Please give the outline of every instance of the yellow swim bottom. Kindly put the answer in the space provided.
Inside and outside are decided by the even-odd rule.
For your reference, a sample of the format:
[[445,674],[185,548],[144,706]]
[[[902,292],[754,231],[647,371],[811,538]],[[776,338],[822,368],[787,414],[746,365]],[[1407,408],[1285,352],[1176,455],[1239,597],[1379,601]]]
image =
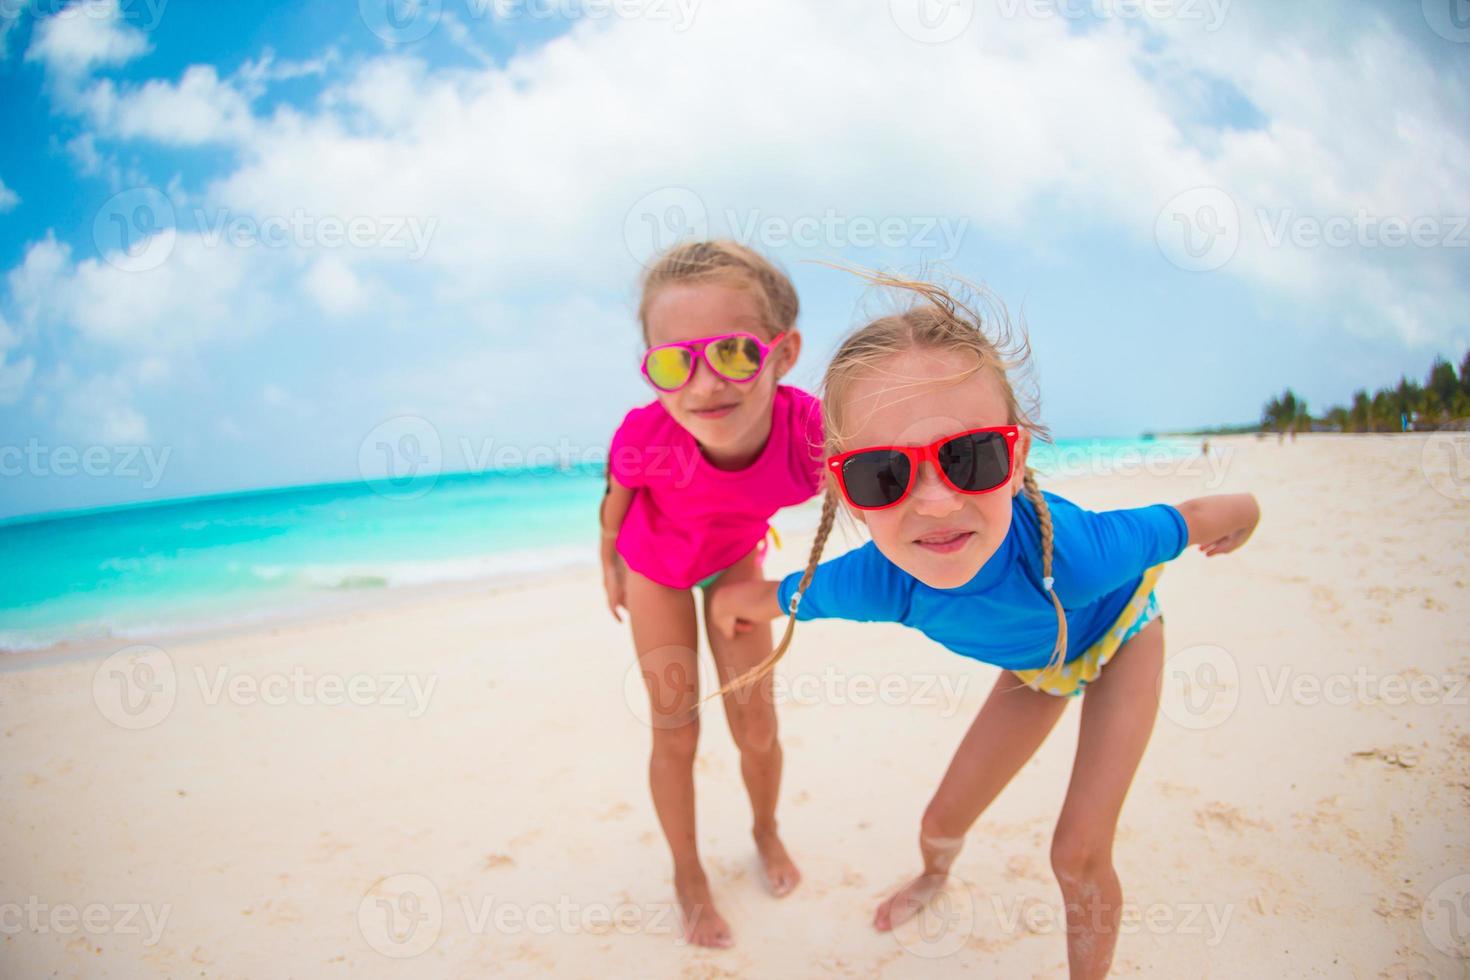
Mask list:
[[1085,686],[1099,676],[1103,668],[1124,644],[1151,622],[1162,614],[1153,589],[1165,566],[1161,564],[1149,568],[1129,601],[1104,635],[1079,656],[1052,670],[1041,669],[1012,672],[1030,688],[1057,696],[1078,696]]

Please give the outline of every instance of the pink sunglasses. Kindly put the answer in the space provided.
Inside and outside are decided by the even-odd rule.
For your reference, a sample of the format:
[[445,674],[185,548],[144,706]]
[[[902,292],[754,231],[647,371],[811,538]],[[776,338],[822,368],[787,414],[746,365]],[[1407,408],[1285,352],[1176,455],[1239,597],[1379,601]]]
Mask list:
[[642,372],[651,385],[666,393],[676,391],[687,385],[694,375],[696,362],[702,358],[709,368],[722,378],[735,383],[748,383],[759,375],[771,352],[785,336],[784,332],[778,334],[769,345],[751,333],[738,332],[652,347],[645,352],[642,363]]

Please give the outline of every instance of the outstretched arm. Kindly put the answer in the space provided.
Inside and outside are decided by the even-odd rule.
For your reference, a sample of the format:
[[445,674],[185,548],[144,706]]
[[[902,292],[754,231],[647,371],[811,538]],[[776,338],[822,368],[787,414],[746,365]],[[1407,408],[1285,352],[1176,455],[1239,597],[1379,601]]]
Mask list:
[[1225,554],[1237,549],[1249,539],[1260,518],[1259,504],[1253,494],[1243,493],[1195,498],[1184,502],[1177,507],[1188,528],[1188,545],[1198,545],[1207,556]]
[[750,580],[730,583],[716,590],[711,598],[710,617],[716,629],[727,638],[749,631],[754,623],[771,621],[785,614],[779,603],[778,593],[779,581]]

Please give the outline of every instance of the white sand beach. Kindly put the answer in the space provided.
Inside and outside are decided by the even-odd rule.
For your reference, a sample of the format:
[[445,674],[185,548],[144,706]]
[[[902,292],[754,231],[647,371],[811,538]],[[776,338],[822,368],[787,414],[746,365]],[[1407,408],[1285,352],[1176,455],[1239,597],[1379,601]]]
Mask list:
[[[875,904],[917,869],[918,817],[996,674],[898,626],[803,623],[782,671],[783,833],[806,879],[791,897],[772,899],[761,886],[735,752],[716,703],[705,716],[698,769],[701,848],[736,947],[713,953],[679,945],[668,858],[646,788],[647,710],[626,629],[608,616],[595,569],[521,587],[432,598],[113,657],[33,658],[0,673],[0,974],[6,977],[909,976],[1064,976],[1066,949],[1047,851],[1076,744],[1076,708],[972,832],[938,912],[886,936],[869,926]],[[1212,439],[1224,479],[1194,460],[1159,472],[1086,476],[1043,484],[1096,509],[1243,490],[1258,494],[1264,519],[1247,548],[1214,560],[1190,552],[1172,565],[1159,586],[1170,653],[1162,713],[1123,816],[1115,858],[1130,907],[1114,968],[1117,976],[1464,976],[1470,934],[1470,475],[1455,472],[1443,438],[1411,435]],[[809,542],[797,537],[770,558],[773,573],[799,567]]]

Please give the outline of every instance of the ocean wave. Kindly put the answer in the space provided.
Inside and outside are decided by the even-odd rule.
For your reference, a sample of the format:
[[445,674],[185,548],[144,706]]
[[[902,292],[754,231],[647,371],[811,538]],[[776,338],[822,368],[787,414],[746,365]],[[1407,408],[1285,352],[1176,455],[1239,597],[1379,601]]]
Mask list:
[[303,587],[308,589],[351,590],[421,586],[495,578],[522,573],[536,573],[591,564],[594,556],[590,549],[578,547],[506,552],[500,554],[450,559],[418,560],[389,560],[358,563],[259,564],[248,567],[249,573],[261,582],[280,587]]
[[0,653],[13,653],[47,649],[63,643],[98,643],[120,636],[111,626],[93,621],[87,622],[0,630]]
[[63,641],[67,636],[60,634],[53,635],[41,631],[7,630],[0,632],[0,653],[13,653],[44,649]]

